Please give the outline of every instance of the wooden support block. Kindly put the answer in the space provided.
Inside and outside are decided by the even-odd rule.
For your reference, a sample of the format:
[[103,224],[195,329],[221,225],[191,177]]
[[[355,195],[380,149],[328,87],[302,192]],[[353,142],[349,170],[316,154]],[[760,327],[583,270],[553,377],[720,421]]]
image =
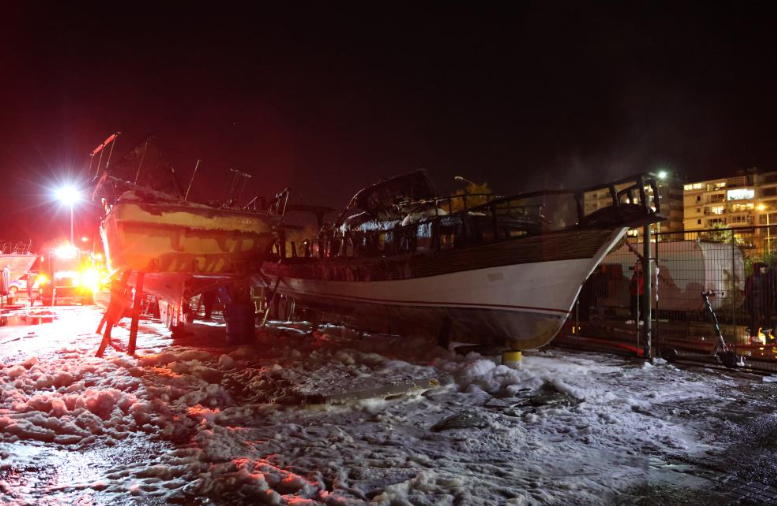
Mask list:
[[104,334],[103,333],[103,338],[96,354],[97,357],[102,357],[107,347],[111,340],[111,333],[113,326],[113,320],[111,316],[108,316],[107,323]]
[[144,272],[138,272],[137,275],[135,289],[135,293],[130,331],[129,343],[127,352],[130,356],[135,354],[139,320],[143,298],[143,294]]
[[102,333],[103,327],[105,324],[107,320],[107,316],[108,314],[111,310],[110,302],[109,301],[109,305],[102,317],[100,322],[95,332],[95,333],[100,334]]
[[[126,291],[131,271],[125,271],[119,280],[114,281],[111,286],[111,294],[108,308],[103,318],[106,328],[100,345],[96,354],[97,357],[102,357],[107,347],[111,340],[111,334],[114,324],[120,319],[123,312],[126,300]],[[100,327],[104,326],[102,321]]]
[[[265,327],[272,307],[276,300],[277,290],[278,292],[278,286],[281,280],[279,275],[272,290],[272,294],[269,299],[267,303],[267,307],[263,316],[261,326],[263,328]],[[276,305],[276,317],[278,311]]]

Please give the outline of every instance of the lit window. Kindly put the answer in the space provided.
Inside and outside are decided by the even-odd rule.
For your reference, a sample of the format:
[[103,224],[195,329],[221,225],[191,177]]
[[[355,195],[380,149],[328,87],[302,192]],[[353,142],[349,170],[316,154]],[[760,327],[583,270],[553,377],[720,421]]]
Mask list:
[[731,207],[731,212],[735,213],[752,211],[754,208],[754,204],[752,203],[747,203],[743,204],[739,203],[737,204],[732,204]]
[[750,188],[742,188],[738,189],[730,190],[727,193],[727,200],[731,201],[736,200],[745,200],[754,198],[754,189]]
[[692,184],[688,184],[684,185],[684,191],[689,191],[693,189],[693,185]]

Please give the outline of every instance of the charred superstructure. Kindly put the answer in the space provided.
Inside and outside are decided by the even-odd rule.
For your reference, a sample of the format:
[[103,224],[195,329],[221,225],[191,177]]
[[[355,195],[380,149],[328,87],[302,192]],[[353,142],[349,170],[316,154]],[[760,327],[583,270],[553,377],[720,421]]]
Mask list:
[[[423,170],[375,184],[358,192],[333,224],[323,226],[318,237],[306,242],[302,252],[288,251],[284,240],[280,243],[276,260],[263,263],[264,278],[281,294],[314,311],[333,313],[361,328],[444,335],[455,329],[463,335],[481,342],[509,342],[514,349],[527,349],[545,345],[557,334],[570,311],[585,279],[630,227],[661,221],[656,179],[646,174],[594,188],[572,191],[545,191],[505,197],[465,194],[440,198]],[[588,192],[609,193],[611,204],[586,215],[582,200]]]

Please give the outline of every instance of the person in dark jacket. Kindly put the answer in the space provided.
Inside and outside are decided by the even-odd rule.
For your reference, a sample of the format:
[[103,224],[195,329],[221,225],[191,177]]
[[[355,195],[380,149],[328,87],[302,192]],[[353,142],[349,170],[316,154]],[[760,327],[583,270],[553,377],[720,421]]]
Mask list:
[[586,322],[591,321],[591,307],[593,306],[595,313],[593,316],[600,317],[601,304],[600,300],[606,298],[608,289],[607,282],[608,280],[604,265],[598,265],[583,285],[579,296],[578,315],[580,321]]
[[202,293],[202,300],[204,308],[204,315],[203,320],[210,320],[212,317],[212,311],[214,307],[216,301],[217,293],[215,289],[211,289]]
[[[645,281],[642,266],[642,262],[638,260],[634,266],[634,272],[630,281],[630,305],[631,319],[625,323],[630,324],[628,325],[634,324],[638,316],[640,299],[644,296],[644,289]],[[643,324],[641,320],[639,324]]]
[[771,331],[771,325],[772,310],[775,303],[775,292],[777,285],[774,274],[765,263],[758,262],[753,265],[753,272],[747,278],[745,284],[745,297],[751,320],[750,327],[750,336],[757,339],[761,328],[766,332]]
[[33,296],[33,290],[37,275],[31,271],[26,273],[26,288],[28,296],[29,305],[32,306],[34,305],[35,299]]

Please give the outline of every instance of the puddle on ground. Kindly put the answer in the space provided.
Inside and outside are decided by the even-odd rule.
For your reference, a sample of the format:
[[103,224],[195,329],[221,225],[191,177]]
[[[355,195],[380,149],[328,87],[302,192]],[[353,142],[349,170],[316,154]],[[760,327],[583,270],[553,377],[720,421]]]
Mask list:
[[38,315],[16,314],[9,314],[5,315],[0,315],[0,327],[11,326],[22,326],[39,325],[43,323],[51,323],[54,319],[54,315]]

